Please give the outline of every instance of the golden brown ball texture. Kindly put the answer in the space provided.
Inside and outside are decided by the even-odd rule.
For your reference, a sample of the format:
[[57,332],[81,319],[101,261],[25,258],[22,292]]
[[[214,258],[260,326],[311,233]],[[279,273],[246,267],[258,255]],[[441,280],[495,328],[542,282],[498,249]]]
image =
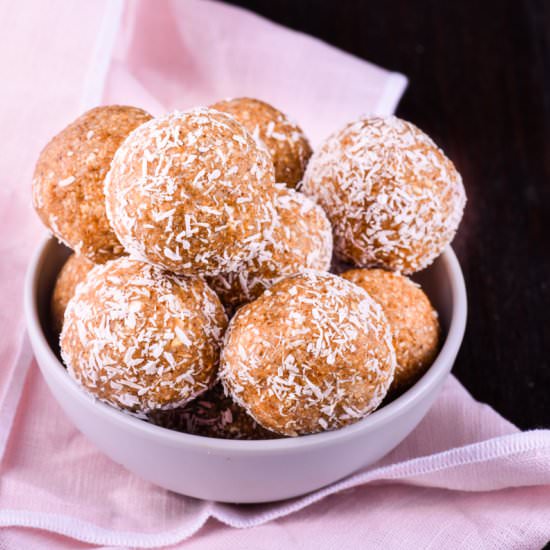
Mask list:
[[212,389],[208,390],[183,407],[166,411],[153,411],[148,417],[149,422],[165,428],[200,436],[225,439],[251,440],[272,439],[278,435],[263,428],[249,416],[243,408],[235,404],[232,399],[224,394],[223,387],[218,383]]
[[410,388],[429,368],[438,354],[441,332],[437,313],[431,304],[429,299],[420,287],[405,276],[379,269],[354,269],[344,273],[342,277],[358,285],[370,294],[373,299],[381,305],[389,324],[396,353],[397,366],[390,391],[393,395]]
[[85,280],[87,274],[95,265],[85,257],[73,254],[67,259],[56,280],[51,300],[51,316],[54,329],[56,334],[60,333],[62,328],[65,311],[68,303],[74,294],[78,284]]
[[267,153],[260,148],[244,128],[227,114],[203,108],[197,108],[183,112],[174,112],[146,123],[133,132],[116,153],[105,183],[107,214],[117,235],[127,251],[133,256],[178,274],[187,275],[216,275],[221,272],[234,272],[253,255],[266,230],[274,223],[276,215],[272,197],[274,182],[273,166]]
[[123,254],[123,249],[110,225],[105,212],[104,181],[114,155],[123,140],[138,126],[152,118],[149,114],[135,107],[112,105],[90,109],[54,137],[46,146],[41,153],[36,166],[33,181],[33,200],[34,206],[42,221],[58,239],[76,252],[97,263],[101,263]]
[[367,116],[349,124],[326,140],[313,156],[308,165],[301,190],[314,197],[324,209],[333,225],[335,253],[343,260],[359,267],[380,267],[409,274],[427,267],[453,239],[461,219],[466,199],[461,177],[452,163],[428,136],[412,124],[392,116],[384,118]]
[[323,210],[308,197],[281,184],[277,184],[277,191],[274,199],[279,221],[272,226],[272,231],[264,231],[263,239],[254,256],[237,272],[223,274],[206,280],[218,294],[222,302],[229,311],[258,297],[265,290],[283,278],[308,268],[326,271],[330,268],[332,253],[332,228]]
[[260,143],[267,149],[273,161],[276,181],[294,188],[302,180],[308,161],[312,154],[312,149],[302,129],[296,124],[290,121],[282,112],[270,105],[257,99],[247,98],[236,98],[215,103],[211,108],[228,113],[243,125],[253,136]]
[[227,321],[223,307],[214,293],[200,277],[179,278],[138,260],[123,257],[93,268],[68,304],[61,336],[61,354],[71,377],[93,396],[117,408],[142,417],[153,410],[179,408],[211,386],[216,374],[222,337]]
[[374,410],[385,396],[393,378],[395,367],[395,353],[388,324],[380,306],[361,288],[339,277],[326,272],[307,270],[278,283],[256,300],[240,308],[231,321],[225,338],[219,375],[222,383],[237,404],[245,409],[261,426],[283,435],[294,436],[335,429],[357,421]]

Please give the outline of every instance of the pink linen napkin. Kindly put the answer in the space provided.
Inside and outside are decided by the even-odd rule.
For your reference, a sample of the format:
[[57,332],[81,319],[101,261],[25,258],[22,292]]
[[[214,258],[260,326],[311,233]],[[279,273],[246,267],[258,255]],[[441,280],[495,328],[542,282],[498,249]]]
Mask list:
[[[316,40],[282,28],[237,8],[208,2],[97,2],[85,4],[56,0],[46,6],[37,2],[20,21],[9,7],[1,24],[15,29],[24,20],[31,43],[12,32],[13,43],[33,69],[7,85],[8,124],[0,127],[14,154],[2,159],[0,227],[8,238],[1,243],[0,372],[0,548],[81,548],[92,544],[113,547],[152,548],[170,545],[194,548],[339,548],[346,547],[401,548],[540,548],[550,537],[550,432],[543,430],[522,433],[487,406],[478,403],[450,376],[438,401],[415,431],[379,463],[316,493],[281,503],[252,506],[227,505],[178,496],[140,480],[103,456],[70,424],[49,393],[31,357],[21,324],[21,278],[30,252],[41,233],[30,207],[29,183],[38,150],[48,137],[78,114],[78,110],[101,102],[137,104],[155,113],[207,103],[227,96],[250,95],[270,101],[296,117],[315,143],[339,126],[363,112],[392,113],[405,87],[406,79],[343,53]],[[17,72],[15,55],[4,68],[4,75]],[[34,93],[21,94],[28,86]]]

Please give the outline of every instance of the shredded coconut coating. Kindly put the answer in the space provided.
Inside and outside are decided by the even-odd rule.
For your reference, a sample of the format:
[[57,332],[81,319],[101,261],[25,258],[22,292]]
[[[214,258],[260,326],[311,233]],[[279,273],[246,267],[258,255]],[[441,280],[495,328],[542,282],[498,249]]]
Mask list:
[[219,376],[226,390],[259,424],[279,434],[293,436],[335,429],[359,420],[372,411],[381,403],[392,381],[395,368],[395,353],[388,324],[380,306],[361,288],[337,276],[324,272],[307,270],[278,283],[255,301],[240,308],[231,321],[226,334]]
[[178,274],[216,275],[221,272],[235,271],[248,259],[254,255],[263,238],[262,234],[274,221],[275,211],[272,197],[274,181],[273,166],[268,154],[259,147],[247,131],[229,115],[203,107],[184,112],[174,112],[143,125],[131,134],[117,152],[105,182],[107,213],[113,227],[125,249],[133,256]]
[[104,180],[116,151],[121,143],[131,131],[152,117],[144,111],[134,107],[112,105],[95,108],[85,113],[53,138],[42,151],[36,165],[32,186],[34,206],[42,221],[58,239],[79,254],[84,255],[97,264],[124,254],[123,249],[110,225],[105,211]]
[[389,324],[396,353],[397,366],[390,390],[391,395],[399,394],[412,386],[429,368],[439,352],[441,333],[437,312],[433,307],[429,299],[419,286],[405,276],[379,269],[356,269],[345,272],[342,277],[360,286],[382,307]]
[[227,320],[223,307],[214,293],[200,277],[179,278],[161,271],[147,263],[124,257],[95,267],[78,287],[67,308],[61,338],[61,353],[69,373],[89,394],[119,409],[143,417],[152,410],[176,408],[182,406],[208,388],[215,378],[221,342]]
[[293,188],[302,180],[306,166],[312,154],[312,150],[308,140],[301,128],[280,111],[268,104],[259,100],[250,98],[236,98],[219,102],[213,105],[212,108],[228,113],[243,125],[263,147],[267,149],[274,163],[276,181],[284,183]]
[[452,163],[427,135],[412,124],[392,116],[387,118],[367,117],[352,123],[330,137],[313,156],[308,165],[301,190],[314,197],[325,210],[333,226],[335,252],[342,259],[361,267],[380,267],[409,274],[427,267],[453,239],[461,219],[466,199],[461,177]]
[[210,285],[218,294],[223,304],[229,311],[258,297],[267,289],[285,277],[309,268],[324,271],[329,271],[332,255],[332,228],[322,208],[304,195],[278,183],[276,187],[275,202],[279,223],[273,226],[273,230],[264,232],[264,246],[259,247],[256,255],[252,258],[237,272],[223,274],[207,280]]
[[148,417],[148,421],[165,428],[200,436],[225,439],[252,440],[278,438],[277,434],[263,428],[248,415],[244,409],[235,404],[231,398],[225,395],[221,384],[216,384],[212,389],[208,390],[183,407],[166,411],[153,411]]
[[65,311],[69,301],[75,293],[77,285],[85,280],[87,274],[95,265],[85,257],[73,254],[67,259],[56,280],[50,306],[52,323],[54,328],[55,334],[59,334],[62,328]]

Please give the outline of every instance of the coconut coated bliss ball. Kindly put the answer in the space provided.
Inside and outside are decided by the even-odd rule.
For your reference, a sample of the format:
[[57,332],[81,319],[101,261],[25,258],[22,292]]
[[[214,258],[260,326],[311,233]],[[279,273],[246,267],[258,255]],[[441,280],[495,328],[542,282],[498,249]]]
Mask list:
[[181,278],[162,272],[153,266],[134,259],[120,258],[95,267],[79,287],[67,307],[61,338],[61,353],[69,373],[89,394],[117,408],[143,417],[151,411],[180,407],[209,388],[214,380],[218,364],[221,341],[227,321],[223,308],[216,295],[200,277]]
[[258,253],[248,261],[236,272],[222,274],[207,280],[210,285],[218,294],[222,302],[229,311],[260,296],[263,291],[285,277],[309,268],[325,271],[329,269],[332,256],[332,228],[323,210],[308,197],[278,183],[274,199],[275,206],[278,216],[278,222],[270,232],[264,232],[264,245],[258,248]]
[[215,103],[211,108],[228,113],[243,125],[252,135],[257,142],[268,151],[274,164],[276,181],[287,185],[293,189],[302,180],[304,172],[312,152],[309,142],[301,128],[280,111],[267,103],[256,99],[248,98],[236,98]]
[[268,155],[242,126],[227,114],[204,108],[198,108],[184,112],[174,112],[146,123],[130,134],[115,155],[105,182],[107,214],[118,238],[131,255],[175,273],[187,275],[198,274],[214,276],[222,272],[234,272],[255,253],[263,240],[263,233],[275,222],[276,214],[271,195],[274,184],[273,165]]
[[466,199],[461,177],[452,163],[428,136],[411,123],[392,116],[387,118],[366,117],[349,124],[328,138],[312,157],[308,165],[301,190],[316,199],[326,212],[333,226],[335,251],[339,258],[360,267],[380,267],[409,274],[420,270],[431,264],[452,240],[460,222]]
[[54,327],[55,333],[59,334],[62,328],[65,311],[70,300],[75,293],[77,285],[85,280],[87,274],[95,265],[83,256],[72,254],[67,260],[60,272],[57,278],[52,295],[50,306],[51,316]]
[[423,375],[433,362],[438,352],[441,333],[438,316],[429,299],[420,287],[405,276],[379,269],[353,269],[343,273],[342,277],[360,286],[382,307],[389,324],[396,353],[397,367],[390,391],[394,395],[408,389]]
[[229,325],[222,353],[220,376],[222,383],[235,402],[242,407],[263,427],[281,435],[294,436],[335,429],[357,421],[376,409],[385,396],[394,376],[396,361],[389,326],[381,308],[363,289],[337,276],[324,272],[308,270],[281,281],[253,302],[239,309]]
[[132,130],[151,119],[149,113],[134,107],[114,105],[94,108],[85,113],[53,138],[42,151],[36,166],[33,181],[33,202],[36,210],[43,222],[59,240],[78,253],[84,255],[93,262],[100,263],[121,255],[124,251],[109,223],[105,210],[104,181],[112,159],[120,145]]

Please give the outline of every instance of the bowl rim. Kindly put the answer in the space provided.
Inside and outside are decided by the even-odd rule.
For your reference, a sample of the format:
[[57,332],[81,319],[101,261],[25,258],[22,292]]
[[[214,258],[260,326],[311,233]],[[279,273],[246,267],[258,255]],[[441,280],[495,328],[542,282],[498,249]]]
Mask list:
[[174,446],[194,448],[200,447],[206,451],[237,454],[253,454],[285,452],[299,448],[320,448],[354,438],[358,433],[367,432],[390,422],[397,417],[405,413],[431,392],[451,370],[462,341],[466,325],[467,301],[464,279],[458,260],[451,247],[447,247],[439,258],[444,264],[449,277],[452,301],[449,326],[444,343],[433,364],[417,383],[393,401],[353,424],[335,430],[296,437],[266,440],[242,440],[220,439],[184,433],[158,426],[127,414],[97,400],[83,391],[69,375],[51,348],[41,325],[38,312],[37,294],[41,273],[40,269],[50,248],[58,244],[54,237],[48,237],[36,250],[26,272],[24,290],[24,306],[27,329],[36,356],[42,357],[38,362],[41,370],[46,369],[52,374],[55,383],[59,384],[86,408],[91,409],[106,420],[134,433]]

